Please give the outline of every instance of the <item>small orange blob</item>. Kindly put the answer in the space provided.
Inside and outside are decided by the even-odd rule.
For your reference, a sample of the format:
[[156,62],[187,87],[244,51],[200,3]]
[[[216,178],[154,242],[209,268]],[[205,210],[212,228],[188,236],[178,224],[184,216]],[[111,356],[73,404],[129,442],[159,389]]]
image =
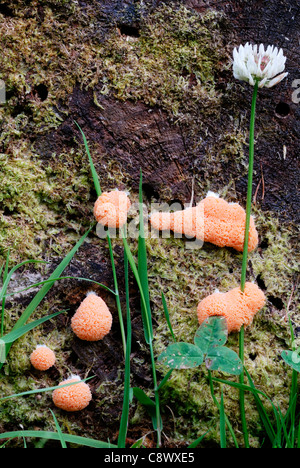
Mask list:
[[[208,196],[200,202],[197,206],[174,212],[161,212],[153,213],[150,218],[151,225],[158,230],[168,230],[188,236],[195,237],[205,242],[209,242],[221,247],[231,247],[239,251],[243,251],[246,215],[245,210],[237,203],[229,203],[215,195],[209,192]],[[250,222],[248,251],[254,250],[258,244],[258,236],[253,217],[251,215]]]
[[78,381],[78,383],[58,388],[53,391],[52,398],[55,405],[59,408],[69,412],[73,412],[82,410],[87,407],[91,400],[92,396],[89,386],[84,382],[82,382],[79,376],[71,376],[70,378],[63,381],[58,385],[60,386],[70,384]]
[[82,302],[71,320],[71,328],[78,338],[88,341],[97,341],[102,339],[110,332],[112,324],[112,316],[104,300],[93,292],[90,292]]
[[51,349],[44,345],[38,345],[35,350],[31,353],[30,358],[31,363],[33,367],[39,370],[43,371],[47,370],[55,364],[56,357],[54,352]]
[[104,192],[97,200],[94,207],[94,215],[97,221],[101,224],[110,228],[120,228],[126,223],[128,211],[129,211],[131,204],[126,192],[122,191],[115,190],[110,192]]
[[254,316],[265,304],[265,296],[263,292],[258,286],[248,281],[245,286],[244,292],[242,292],[240,288],[235,288],[225,293],[216,292],[203,299],[198,305],[197,310],[198,320],[200,324],[209,316],[225,316],[229,332],[239,331],[242,325],[250,325]]

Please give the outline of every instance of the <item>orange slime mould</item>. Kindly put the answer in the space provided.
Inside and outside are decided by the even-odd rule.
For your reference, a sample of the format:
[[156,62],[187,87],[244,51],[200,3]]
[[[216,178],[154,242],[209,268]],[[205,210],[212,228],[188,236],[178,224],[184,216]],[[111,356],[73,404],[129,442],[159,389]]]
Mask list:
[[231,290],[225,293],[216,292],[206,297],[198,304],[197,311],[198,320],[200,325],[209,316],[223,316],[227,319],[228,332],[238,332],[243,324],[246,326],[251,324],[254,316],[264,305],[266,300],[263,291],[256,285],[250,282],[246,282],[244,292],[238,287]]
[[92,396],[89,386],[84,382],[82,382],[79,376],[74,375],[69,378],[61,382],[59,385],[60,386],[72,383],[78,381],[78,384],[71,385],[60,388],[56,388],[53,392],[52,399],[54,403],[57,407],[66,411],[71,412],[79,411],[87,407],[91,400]]
[[33,367],[39,370],[43,371],[47,370],[55,364],[56,358],[55,353],[49,348],[45,345],[38,345],[35,350],[31,353],[30,358],[31,363]]
[[104,192],[97,200],[94,207],[94,215],[97,221],[101,224],[110,228],[121,228],[126,222],[127,218],[127,214],[130,208],[131,204],[126,192],[122,191],[115,190],[110,192]]
[[[161,212],[153,213],[150,217],[151,225],[156,229],[161,231],[168,230],[181,234],[199,239],[205,242],[209,242],[220,247],[231,247],[242,252],[244,243],[246,212],[238,203],[229,203],[215,195],[209,192],[206,198],[201,201],[197,206],[174,212]],[[250,222],[248,251],[254,250],[258,244],[258,236],[253,217],[251,215]]]
[[73,331],[80,339],[88,341],[97,341],[102,339],[110,332],[112,324],[112,315],[103,299],[98,296],[93,292],[90,292],[82,302],[71,320],[71,327]]

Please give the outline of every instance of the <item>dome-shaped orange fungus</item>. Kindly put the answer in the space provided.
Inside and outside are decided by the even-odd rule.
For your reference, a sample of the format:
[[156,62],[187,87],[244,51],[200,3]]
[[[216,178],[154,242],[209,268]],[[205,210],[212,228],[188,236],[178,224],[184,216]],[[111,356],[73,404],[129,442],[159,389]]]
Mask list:
[[78,338],[88,341],[97,341],[102,339],[110,332],[112,324],[112,316],[104,300],[91,291],[82,302],[71,320],[71,328]]
[[71,385],[65,386],[61,388],[57,388],[53,391],[52,398],[54,403],[57,407],[66,411],[71,412],[79,411],[87,407],[91,400],[92,396],[89,386],[84,382],[82,382],[79,376],[71,376],[70,378],[63,381],[58,385],[60,386],[70,384],[78,381],[78,383]]
[[30,357],[31,365],[38,370],[44,371],[47,370],[55,364],[56,358],[55,353],[49,348],[45,345],[38,345],[35,350],[31,353]]

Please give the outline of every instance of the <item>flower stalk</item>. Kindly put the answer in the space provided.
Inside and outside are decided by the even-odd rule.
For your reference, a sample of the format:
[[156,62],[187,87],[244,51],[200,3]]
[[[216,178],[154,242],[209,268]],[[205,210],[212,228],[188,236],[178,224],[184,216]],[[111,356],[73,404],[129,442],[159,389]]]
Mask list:
[[[254,86],[252,99],[249,136],[249,158],[248,177],[247,194],[246,211],[245,232],[243,252],[242,266],[240,288],[243,293],[245,288],[248,259],[248,248],[249,234],[252,199],[253,173],[254,161],[254,136],[255,122],[256,106],[259,82],[257,80]],[[245,447],[249,449],[249,440],[247,427],[245,413],[245,407],[244,390],[240,389],[240,408]],[[244,326],[242,326],[239,335],[239,356],[244,366]],[[244,372],[242,372],[239,377],[240,384],[244,384]]]
[[[248,43],[233,50],[233,74],[235,78],[248,83],[254,87],[252,99],[250,124],[249,139],[249,159],[245,229],[242,264],[240,287],[243,293],[245,288],[248,260],[248,251],[250,222],[252,199],[253,171],[254,163],[254,139],[255,117],[258,88],[266,87],[270,88],[282,81],[289,73],[284,72],[286,59],[282,50],[270,45],[265,49],[263,44],[253,46]],[[240,390],[240,408],[245,447],[249,449],[249,440],[245,414],[244,390],[241,385]],[[239,333],[239,356],[244,366],[244,327],[242,326]],[[240,385],[244,383],[244,368],[239,377]]]
[[249,233],[251,212],[252,200],[253,173],[254,161],[254,137],[255,121],[256,105],[258,90],[258,81],[254,85],[253,93],[251,109],[250,128],[249,137],[249,155],[248,178],[247,190],[246,213],[245,232],[243,252],[242,268],[241,279],[241,290],[244,291],[246,279],[247,264],[248,258],[248,253]]

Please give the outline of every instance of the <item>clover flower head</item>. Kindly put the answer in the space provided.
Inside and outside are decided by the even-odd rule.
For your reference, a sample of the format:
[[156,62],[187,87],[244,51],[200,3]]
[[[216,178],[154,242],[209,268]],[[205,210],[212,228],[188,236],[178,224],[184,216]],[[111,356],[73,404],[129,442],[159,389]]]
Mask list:
[[244,46],[240,44],[239,48],[234,48],[233,55],[233,73],[235,78],[247,82],[253,86],[258,82],[258,87],[272,87],[284,79],[289,73],[284,72],[286,59],[282,50],[270,45],[265,49],[263,44],[257,45],[252,45],[247,42]]

